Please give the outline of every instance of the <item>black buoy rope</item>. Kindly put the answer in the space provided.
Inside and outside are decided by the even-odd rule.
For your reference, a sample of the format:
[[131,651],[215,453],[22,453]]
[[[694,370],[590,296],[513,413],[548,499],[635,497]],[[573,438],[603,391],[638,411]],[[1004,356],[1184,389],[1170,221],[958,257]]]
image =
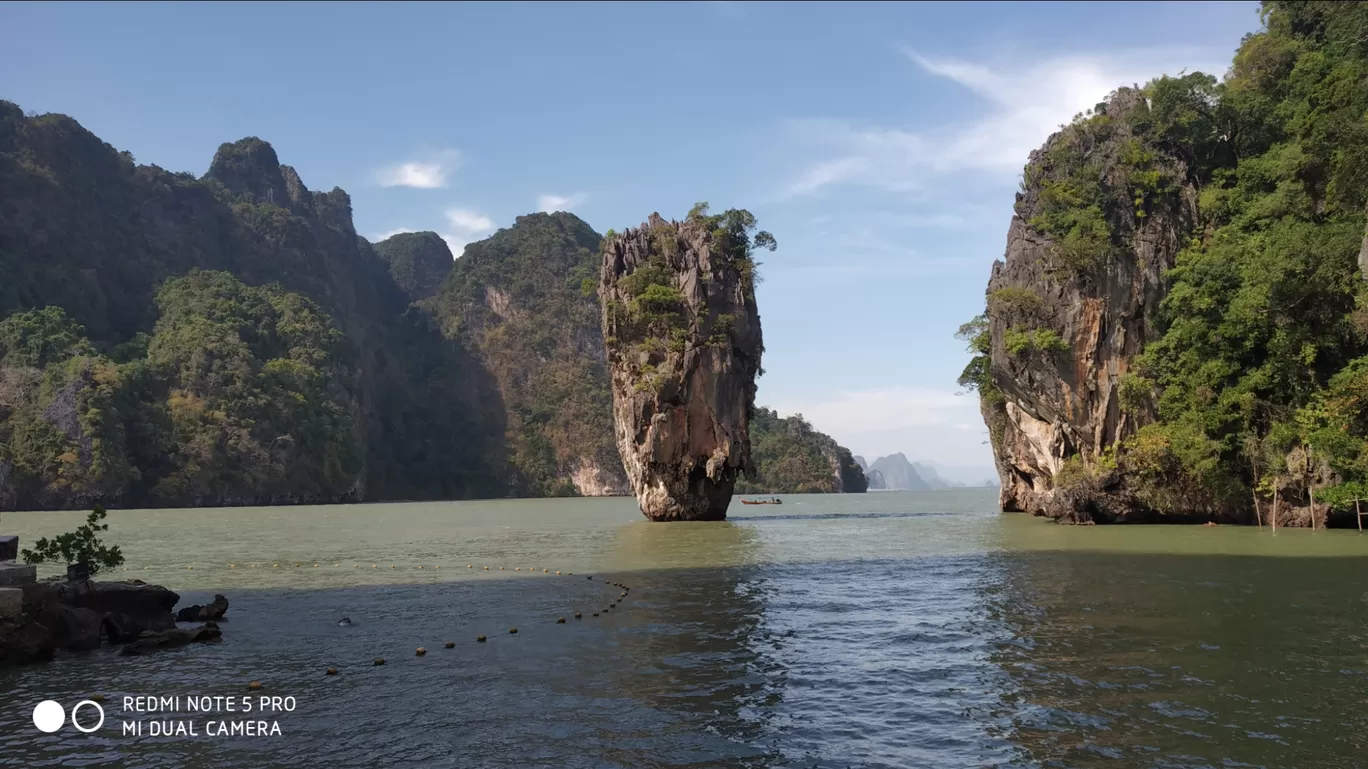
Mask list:
[[[599,617],[614,609],[628,597],[631,587],[625,584],[600,578],[599,582],[603,585],[620,590],[617,599],[599,611],[591,612],[590,617]],[[543,568],[539,571],[533,568],[514,567],[514,571],[526,571],[530,573],[552,574],[551,570]],[[270,565],[253,563],[242,568],[280,568],[280,564],[273,561]],[[340,676],[341,667],[334,665],[326,668],[324,674],[328,676]],[[490,571],[493,567],[485,565],[478,566],[472,563],[467,566],[467,570],[475,570]],[[261,690],[265,685],[260,681],[251,681],[247,687],[252,690]],[[414,653],[415,658],[427,657],[427,648],[419,646]],[[373,667],[386,665],[386,657],[375,657],[371,663]],[[567,624],[566,617],[560,616],[549,620],[549,624]],[[475,643],[488,643],[488,635],[480,634],[475,637]],[[444,649],[454,649],[457,644],[453,641],[448,640],[443,643]],[[583,611],[575,611],[572,616],[577,620],[582,620],[584,615]],[[516,627],[510,627],[506,633],[515,636],[520,630]],[[554,571],[554,575],[573,576],[573,572]],[[304,568],[304,562],[291,563],[294,568]],[[381,568],[380,564],[370,564],[370,568],[375,569]],[[342,563],[335,563],[333,568],[343,568]],[[236,564],[229,564],[229,568],[236,569],[240,567]],[[362,568],[362,564],[354,564],[351,568]],[[585,575],[588,580],[593,581],[594,575]],[[498,571],[506,571],[505,567],[497,566]],[[308,568],[319,568],[319,564],[313,564]],[[396,569],[397,565],[390,565],[389,569]],[[433,570],[439,570],[441,566],[433,566]],[[416,569],[425,569],[423,565]]]

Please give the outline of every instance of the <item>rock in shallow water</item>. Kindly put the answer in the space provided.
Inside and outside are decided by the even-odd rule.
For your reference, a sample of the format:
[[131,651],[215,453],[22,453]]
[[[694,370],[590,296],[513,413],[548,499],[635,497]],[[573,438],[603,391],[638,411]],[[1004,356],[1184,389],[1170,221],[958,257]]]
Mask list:
[[229,607],[229,603],[225,596],[216,593],[213,601],[207,605],[194,605],[181,609],[176,616],[176,622],[217,621],[222,619]]
[[612,382],[616,441],[630,482],[646,518],[658,520],[724,520],[738,475],[753,473],[749,433],[763,344],[754,291],[753,246],[771,246],[774,240],[764,232],[749,236],[755,221],[746,211],[708,217],[705,209],[682,222],[667,221],[655,213],[643,225],[605,239],[600,284],[604,336]]
[[215,642],[221,640],[221,632],[217,624],[207,621],[202,627],[194,629],[174,629],[158,632],[144,632],[137,639],[120,649],[120,656],[138,656],[199,642]]

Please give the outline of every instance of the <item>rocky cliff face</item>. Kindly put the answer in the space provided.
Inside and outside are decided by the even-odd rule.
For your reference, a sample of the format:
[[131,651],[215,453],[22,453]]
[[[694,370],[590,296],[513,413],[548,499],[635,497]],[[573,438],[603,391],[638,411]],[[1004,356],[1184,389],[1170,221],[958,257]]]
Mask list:
[[605,238],[599,292],[614,404],[614,427],[618,450],[644,515],[653,520],[723,520],[739,475],[753,475],[749,432],[763,345],[754,291],[751,249],[755,244],[773,246],[767,233],[748,237],[755,220],[745,212],[730,212],[718,218],[696,208],[685,222],[667,221],[655,213],[644,225]]
[[[7,201],[0,212],[0,319],[36,307],[64,307],[99,351],[127,361],[141,356],[117,352],[155,330],[158,287],[197,268],[226,271],[250,286],[277,283],[318,303],[345,334],[355,377],[344,388],[357,404],[358,439],[365,451],[364,477],[347,499],[417,499],[501,495],[499,466],[503,452],[502,406],[485,373],[459,345],[443,338],[390,277],[388,266],[354,230],[347,193],[309,191],[292,168],[281,164],[270,144],[254,137],[221,146],[203,178],[135,163],[132,156],[108,146],[68,116],[26,116],[18,106],[0,100],[0,185]],[[13,386],[24,370],[0,374],[0,476],[0,503],[25,507],[85,507],[91,500],[48,471],[69,451],[83,468],[82,438],[72,427],[69,397],[46,413],[46,402],[37,404],[26,424],[54,434],[26,458],[14,456],[20,430],[11,409],[34,398]],[[107,505],[224,504],[337,501],[340,497],[296,495],[258,499],[191,488],[171,499],[154,498],[148,478],[157,474],[144,464],[140,484],[96,490]],[[153,455],[199,451],[138,440]],[[96,387],[71,393],[82,408]],[[96,440],[97,454],[110,444]],[[112,466],[97,459],[95,469]]]
[[518,496],[619,495],[628,493],[627,480],[613,440],[611,396],[595,289],[602,237],[586,223],[569,212],[527,214],[485,240],[470,243],[437,294],[421,305],[435,316],[445,332],[473,351],[496,382],[507,418],[506,437],[510,452],[512,493]]
[[[1143,409],[1123,407],[1121,387],[1133,359],[1156,334],[1155,319],[1164,291],[1163,277],[1197,220],[1195,195],[1178,160],[1159,156],[1137,161],[1124,115],[1145,102],[1140,92],[1122,88],[1102,111],[1059,132],[1031,156],[1009,229],[1005,259],[994,264],[987,292],[987,321],[991,338],[989,384],[982,392],[981,408],[988,425],[1001,483],[1001,508],[1057,517],[1080,515],[1077,506],[1111,506],[1094,512],[1111,520],[1141,517],[1145,512],[1119,495],[1082,500],[1056,494],[1056,478],[1074,456],[1090,462],[1154,417]],[[1071,221],[1060,214],[1073,182],[1097,184],[1099,221]],[[1134,202],[1138,177],[1151,172],[1174,182],[1139,206]]]

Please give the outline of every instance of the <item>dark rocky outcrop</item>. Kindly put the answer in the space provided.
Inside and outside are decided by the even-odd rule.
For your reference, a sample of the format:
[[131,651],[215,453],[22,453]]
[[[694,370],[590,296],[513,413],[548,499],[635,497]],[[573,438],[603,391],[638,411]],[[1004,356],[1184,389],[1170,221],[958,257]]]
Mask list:
[[175,622],[172,611],[180,596],[166,588],[136,580],[124,582],[111,582],[48,580],[24,586],[24,613],[35,621],[48,627],[57,645],[70,649],[94,648],[100,644],[101,633],[112,643],[124,643],[135,639],[143,632],[156,632],[174,628]]
[[120,653],[129,657],[198,642],[219,641],[222,635],[217,623],[228,610],[228,599],[218,594],[209,605],[187,607],[177,615],[184,621],[204,622],[202,627],[191,629],[177,629],[173,608],[179,597],[169,589],[135,580],[121,582],[69,581],[53,579],[23,586],[23,609],[19,617],[0,619],[0,666],[47,660],[58,651],[80,652],[98,648],[105,642],[123,646]]
[[48,660],[52,658],[56,645],[53,638],[53,633],[46,627],[28,616],[21,616],[16,618],[0,619],[0,667]]
[[48,629],[52,635],[51,642],[55,647],[70,651],[87,651],[99,647],[105,635],[106,614],[94,609],[73,606],[65,603],[55,603],[47,605],[40,610],[36,618],[37,623]]
[[192,605],[179,610],[176,615],[176,622],[221,621],[229,608],[229,603],[225,596],[216,593],[213,601],[206,605]]
[[196,643],[217,642],[221,640],[222,634],[217,624],[213,622],[206,622],[203,626],[193,629],[174,629],[152,632],[145,632],[119,650],[120,656],[139,656]]
[[753,473],[749,432],[763,346],[748,243],[724,245],[715,240],[713,217],[694,217],[678,223],[653,214],[645,224],[605,238],[599,290],[614,404],[614,426],[618,449],[643,513],[652,520],[723,520],[739,475]]

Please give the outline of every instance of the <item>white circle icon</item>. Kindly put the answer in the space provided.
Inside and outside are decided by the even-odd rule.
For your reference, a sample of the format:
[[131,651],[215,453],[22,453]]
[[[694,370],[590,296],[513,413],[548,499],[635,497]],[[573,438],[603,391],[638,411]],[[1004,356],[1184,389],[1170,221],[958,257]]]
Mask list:
[[42,732],[50,734],[59,731],[65,722],[66,714],[60,703],[50,700],[41,701],[33,710],[33,721],[36,728]]
[[[96,702],[92,700],[83,700],[73,707],[71,714],[71,720],[72,724],[77,730],[87,734],[92,733],[98,730],[103,726],[105,719],[105,714],[102,707]],[[92,728],[86,728],[77,722],[77,714],[81,707],[89,706],[94,709],[98,714],[98,721]]]

